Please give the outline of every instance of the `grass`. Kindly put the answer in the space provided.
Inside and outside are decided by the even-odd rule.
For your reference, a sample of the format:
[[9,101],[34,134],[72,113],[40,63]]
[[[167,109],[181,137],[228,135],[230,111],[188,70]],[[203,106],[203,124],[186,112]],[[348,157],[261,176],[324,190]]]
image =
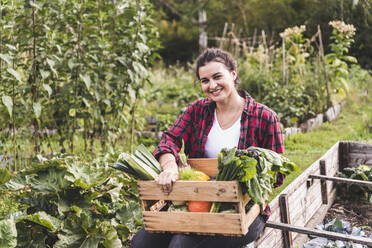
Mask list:
[[285,140],[286,157],[297,164],[301,170],[288,176],[282,186],[274,190],[270,197],[270,201],[277,195],[289,184],[314,162],[318,159],[338,141],[354,141],[364,143],[372,143],[372,132],[369,127],[372,123],[372,95],[362,96],[358,93],[354,93],[349,96],[345,105],[337,119],[330,123],[326,122],[314,130],[308,133],[303,133],[295,134],[286,139]]

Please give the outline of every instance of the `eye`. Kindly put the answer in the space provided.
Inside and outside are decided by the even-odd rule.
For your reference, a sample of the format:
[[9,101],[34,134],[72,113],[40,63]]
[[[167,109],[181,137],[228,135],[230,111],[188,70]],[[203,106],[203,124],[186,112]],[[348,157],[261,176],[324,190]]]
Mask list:
[[202,79],[199,81],[203,84],[206,84],[210,81],[207,79]]
[[222,75],[216,75],[212,78],[215,80],[220,80],[222,77]]

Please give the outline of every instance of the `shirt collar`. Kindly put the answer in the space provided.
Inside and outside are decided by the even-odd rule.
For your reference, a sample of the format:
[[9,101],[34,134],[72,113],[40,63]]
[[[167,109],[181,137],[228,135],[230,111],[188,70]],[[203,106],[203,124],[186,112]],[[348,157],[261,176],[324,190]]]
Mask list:
[[[249,106],[253,99],[249,94],[248,92],[242,89],[239,89],[238,91],[239,95],[245,99],[245,106],[243,112],[247,114],[249,113]],[[208,98],[205,98],[205,104],[210,112],[214,112],[214,111],[216,107],[216,103]]]

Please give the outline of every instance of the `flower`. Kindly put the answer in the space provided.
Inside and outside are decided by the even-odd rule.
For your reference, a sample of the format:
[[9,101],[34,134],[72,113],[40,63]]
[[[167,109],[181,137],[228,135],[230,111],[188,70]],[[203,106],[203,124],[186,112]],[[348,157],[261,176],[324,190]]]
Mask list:
[[351,24],[346,24],[342,21],[330,21],[329,24],[330,25],[334,28],[339,32],[342,33],[351,37],[355,35],[355,31],[356,31],[355,27]]
[[282,38],[286,38],[295,37],[302,34],[306,29],[306,26],[304,25],[299,26],[301,27],[296,26],[288,28],[285,29],[284,32],[280,33],[280,35]]

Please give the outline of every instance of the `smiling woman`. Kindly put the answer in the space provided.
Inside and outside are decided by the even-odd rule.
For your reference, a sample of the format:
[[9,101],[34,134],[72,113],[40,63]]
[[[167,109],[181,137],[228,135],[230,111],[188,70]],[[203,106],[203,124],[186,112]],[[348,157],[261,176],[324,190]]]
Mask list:
[[[184,152],[191,158],[216,158],[222,148],[234,148],[245,149],[251,146],[266,148],[282,154],[284,149],[280,123],[276,113],[262,104],[255,102],[251,96],[245,91],[236,89],[240,81],[237,72],[237,64],[230,54],[219,49],[210,48],[205,50],[197,59],[196,74],[206,98],[194,101],[168,130],[164,132],[161,140],[153,155],[160,161],[162,171],[156,180],[166,195],[172,191],[172,185],[178,178],[178,169],[182,164],[178,156],[183,140],[185,147]],[[262,231],[266,221],[271,213],[268,206],[254,221],[250,227],[248,232],[244,237],[204,236],[180,234],[154,234],[142,229],[133,237],[132,246],[136,248],[141,247],[208,247],[240,247],[257,239]],[[276,181],[279,185],[283,182],[284,176],[278,173]]]

